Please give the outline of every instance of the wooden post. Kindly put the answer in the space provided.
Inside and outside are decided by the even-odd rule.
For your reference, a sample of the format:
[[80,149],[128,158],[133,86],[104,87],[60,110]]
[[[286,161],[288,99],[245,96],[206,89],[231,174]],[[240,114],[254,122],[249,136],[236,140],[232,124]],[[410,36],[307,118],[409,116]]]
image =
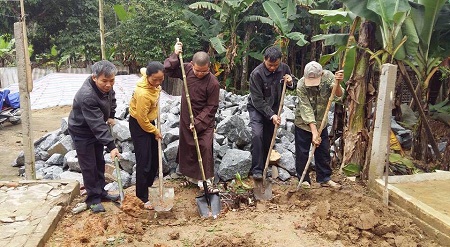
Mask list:
[[383,170],[385,166],[385,159],[388,151],[386,143],[388,142],[391,119],[392,112],[389,96],[394,90],[397,72],[397,66],[392,64],[383,64],[381,71],[379,88],[378,92],[376,112],[372,142],[372,148],[369,167],[369,187],[373,189],[376,184],[375,180],[383,176]]
[[14,28],[16,49],[16,60],[18,73],[20,97],[20,104],[22,112],[21,116],[22,126],[23,141],[25,164],[25,173],[26,179],[36,179],[35,168],[34,146],[32,140],[31,116],[30,89],[32,89],[31,74],[31,69],[29,63],[29,58],[27,50],[28,46],[25,37],[26,37],[23,26],[24,25],[23,21],[14,24]]
[[105,51],[105,34],[104,21],[103,4],[103,0],[99,0],[99,24],[100,32],[101,50],[101,59],[104,60],[106,56]]

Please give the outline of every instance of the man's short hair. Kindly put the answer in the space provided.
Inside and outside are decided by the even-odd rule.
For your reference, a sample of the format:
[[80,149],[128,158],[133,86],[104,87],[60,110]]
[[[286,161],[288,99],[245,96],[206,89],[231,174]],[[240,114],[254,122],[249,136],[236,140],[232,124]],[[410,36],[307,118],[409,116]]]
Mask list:
[[281,59],[282,55],[282,54],[279,48],[275,46],[270,46],[272,47],[267,48],[264,53],[264,59],[270,61],[270,62],[274,62],[278,60],[279,59]]
[[91,68],[92,70],[92,75],[96,77],[97,78],[102,75],[109,77],[116,75],[118,70],[114,64],[106,60],[102,60],[93,64]]
[[202,66],[209,65],[210,61],[210,57],[209,56],[206,52],[202,51],[200,51],[195,53],[192,60],[195,65]]

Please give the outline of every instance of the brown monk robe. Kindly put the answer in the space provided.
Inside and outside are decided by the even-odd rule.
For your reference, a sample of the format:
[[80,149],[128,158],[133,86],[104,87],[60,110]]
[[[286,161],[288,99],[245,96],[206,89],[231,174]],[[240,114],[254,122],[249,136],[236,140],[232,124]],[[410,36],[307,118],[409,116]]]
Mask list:
[[[205,52],[198,52],[194,55],[192,63],[184,63],[186,78],[194,119],[194,125],[197,133],[206,179],[214,178],[213,138],[214,138],[215,115],[218,109],[219,97],[219,83],[217,79],[209,70],[209,66],[210,62],[209,57]],[[179,166],[179,171],[188,178],[191,182],[195,182],[191,179],[202,180],[201,172],[199,167],[198,158],[192,132],[190,129],[190,117],[184,87],[183,88],[181,103],[181,107],[179,133],[179,145],[177,159]],[[180,62],[177,54],[181,51],[181,44],[179,41],[175,47],[175,52],[168,57],[164,62],[165,72],[167,76],[182,79],[182,72],[180,66]]]

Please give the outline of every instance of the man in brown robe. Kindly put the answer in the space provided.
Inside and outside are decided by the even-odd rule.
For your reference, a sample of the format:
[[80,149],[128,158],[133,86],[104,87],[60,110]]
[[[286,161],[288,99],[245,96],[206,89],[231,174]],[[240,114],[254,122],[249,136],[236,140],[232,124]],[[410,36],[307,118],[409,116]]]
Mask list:
[[[185,71],[194,120],[194,126],[191,126],[190,116],[186,98],[186,93],[184,87],[181,99],[181,104],[179,134],[179,145],[177,159],[179,166],[179,171],[186,177],[187,181],[197,184],[201,188],[203,188],[201,171],[200,171],[197,152],[191,128],[195,128],[197,132],[198,140],[202,158],[202,162],[207,180],[208,188],[210,192],[218,192],[212,185],[212,180],[214,173],[213,140],[214,136],[215,116],[218,108],[219,98],[219,83],[214,74],[210,72],[210,59],[207,53],[201,51],[194,54],[192,61],[184,64]],[[183,79],[180,65],[179,54],[182,50],[182,42],[177,42],[173,53],[164,62],[166,76]]]

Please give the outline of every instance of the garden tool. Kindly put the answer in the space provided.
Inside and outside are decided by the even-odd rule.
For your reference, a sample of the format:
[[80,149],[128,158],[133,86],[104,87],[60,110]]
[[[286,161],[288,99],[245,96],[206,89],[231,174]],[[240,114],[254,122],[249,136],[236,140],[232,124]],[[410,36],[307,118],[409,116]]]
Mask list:
[[[317,147],[312,143],[311,142],[311,146],[308,159],[307,161],[301,177],[298,184],[296,189],[288,191],[288,195],[287,193],[288,198],[292,196],[295,192],[299,191],[302,186],[302,185],[310,164],[314,155],[314,153]],[[336,82],[331,92],[327,105],[325,109],[324,116],[323,116],[321,124],[318,130],[319,135],[320,135],[325,127],[325,125],[328,115],[329,110],[332,102],[335,95],[335,92],[338,86],[339,86],[339,82]],[[343,71],[339,71],[337,72],[341,72]]]
[[122,185],[122,181],[121,176],[119,162],[117,157],[116,156],[114,160],[115,166],[115,167],[117,178],[118,186],[119,188],[120,204],[121,206],[124,199],[124,193]]
[[[163,183],[162,153],[161,139],[158,139],[158,161],[159,165],[158,169],[159,173],[158,175],[159,181],[159,189],[153,188],[149,188],[149,198],[155,211],[169,211],[173,207],[174,201],[174,188],[164,188]],[[160,106],[160,102],[158,102],[158,106],[157,125],[158,130],[161,130]]]
[[[269,182],[266,178],[267,171],[270,160],[270,156],[274,145],[276,136],[277,134],[277,130],[279,126],[277,123],[274,127],[273,135],[271,141],[268,152],[263,173],[263,177],[262,181],[254,180],[255,186],[253,190],[254,195],[256,200],[270,200],[272,197],[272,184],[270,180]],[[283,87],[281,96],[280,103],[277,115],[280,117],[283,107],[284,100],[286,88],[286,80],[282,79],[283,85]]]
[[[207,182],[203,166],[201,154],[198,141],[197,133],[195,128],[192,129],[198,159],[199,167],[201,172],[203,183],[204,194],[200,196],[196,197],[196,201],[198,209],[200,216],[205,217],[210,217],[217,218],[217,217],[221,210],[221,206],[220,197],[218,193],[209,193],[208,190]],[[179,56],[180,65],[182,72],[183,82],[184,86],[186,99],[190,117],[191,126],[194,126],[194,120],[188,87],[186,77],[182,54],[180,51]],[[177,43],[180,41],[177,37]]]
[[[119,161],[117,155],[114,159],[115,168],[116,172],[117,179],[119,190],[120,201],[119,202],[113,201],[113,202],[116,206],[121,207],[122,203],[124,199],[124,194],[121,177]],[[117,146],[116,140],[113,134],[113,125],[110,125],[109,127],[111,135],[112,135],[114,139],[114,142]]]

